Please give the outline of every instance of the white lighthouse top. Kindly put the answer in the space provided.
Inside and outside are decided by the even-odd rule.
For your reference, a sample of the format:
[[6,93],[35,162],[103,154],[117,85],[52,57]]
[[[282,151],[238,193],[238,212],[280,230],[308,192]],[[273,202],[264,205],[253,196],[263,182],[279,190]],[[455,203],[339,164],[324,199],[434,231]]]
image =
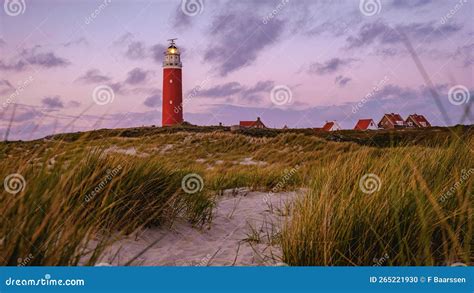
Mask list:
[[180,52],[175,43],[176,38],[172,39],[169,39],[170,44],[165,53],[163,54],[165,55],[163,63],[163,67],[166,68],[182,68],[182,64],[180,60]]

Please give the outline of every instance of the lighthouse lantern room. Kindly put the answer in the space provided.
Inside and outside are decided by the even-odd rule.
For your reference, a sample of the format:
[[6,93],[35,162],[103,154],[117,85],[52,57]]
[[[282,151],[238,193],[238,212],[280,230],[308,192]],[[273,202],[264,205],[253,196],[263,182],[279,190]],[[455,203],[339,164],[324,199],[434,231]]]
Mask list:
[[169,46],[164,54],[163,69],[163,83],[162,126],[171,126],[183,123],[182,87],[182,65],[180,57],[180,52],[175,43],[176,39],[170,39],[169,42],[170,42]]

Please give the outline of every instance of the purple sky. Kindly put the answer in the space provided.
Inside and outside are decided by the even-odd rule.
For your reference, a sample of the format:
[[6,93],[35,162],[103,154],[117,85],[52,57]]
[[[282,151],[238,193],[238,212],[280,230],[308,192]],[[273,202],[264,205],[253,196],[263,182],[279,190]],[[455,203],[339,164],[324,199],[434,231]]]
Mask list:
[[[440,1],[419,0],[311,1],[298,0],[218,1],[142,0],[138,1],[34,0],[4,0],[0,14],[0,134],[2,139],[15,110],[9,139],[32,139],[55,133],[110,127],[126,127],[161,124],[162,57],[168,38],[176,37],[182,53],[185,121],[198,125],[238,124],[239,120],[250,120],[260,116],[269,127],[321,127],[326,120],[337,120],[343,128],[353,128],[358,119],[371,118],[378,122],[384,113],[396,112],[405,117],[413,113],[424,114],[435,125],[457,124],[462,121],[463,112],[474,91],[473,65],[474,61],[474,0]],[[407,36],[428,74],[448,117],[443,117],[429,89],[402,40],[401,31]],[[99,96],[104,85],[110,89],[109,96]],[[473,124],[473,114],[462,123]],[[449,95],[450,90],[462,96]]]

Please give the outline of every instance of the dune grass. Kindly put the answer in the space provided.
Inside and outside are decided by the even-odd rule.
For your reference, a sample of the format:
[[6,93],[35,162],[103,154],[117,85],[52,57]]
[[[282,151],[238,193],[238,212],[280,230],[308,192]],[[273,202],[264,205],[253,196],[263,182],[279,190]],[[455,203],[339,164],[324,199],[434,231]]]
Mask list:
[[[379,265],[447,265],[459,262],[466,264],[474,262],[474,164],[474,156],[471,149],[474,141],[471,137],[468,141],[459,141],[444,148],[435,148],[411,147],[386,150],[363,148],[355,152],[344,154],[324,163],[311,171],[312,177],[308,194],[295,202],[292,216],[285,225],[282,234],[282,244],[284,261],[291,265],[308,266],[360,265],[364,266]],[[373,174],[380,179],[372,181],[362,180],[365,174]],[[359,185],[360,181],[366,192],[375,191],[366,194]]]
[[[46,157],[41,160],[4,160],[0,168],[0,175],[3,179],[14,170],[25,178],[24,189],[16,194],[11,194],[2,189],[0,193],[0,209],[1,219],[0,234],[2,238],[0,244],[0,261],[2,265],[17,265],[28,256],[28,265],[77,265],[87,256],[86,264],[93,265],[108,244],[124,235],[143,227],[154,226],[173,221],[177,217],[182,217],[197,225],[202,225],[211,220],[214,200],[203,192],[192,194],[185,193],[181,187],[181,182],[186,170],[176,170],[165,167],[155,160],[135,160],[127,156],[108,156],[99,151],[77,156],[64,161],[56,161],[52,167],[49,163],[51,159]],[[94,251],[88,251],[92,246]]]
[[[175,219],[182,218],[199,227],[211,222],[216,199],[223,190],[244,187],[262,191],[307,190],[306,195],[295,202],[280,237],[284,261],[291,265],[443,265],[458,261],[468,263],[473,261],[473,174],[466,177],[465,172],[472,170],[473,154],[469,146],[474,145],[471,128],[453,129],[434,129],[427,132],[340,133],[327,135],[304,131],[266,131],[234,133],[219,128],[191,130],[154,128],[150,130],[134,129],[115,131],[103,130],[84,134],[62,135],[45,140],[26,142],[0,143],[0,179],[17,172],[25,178],[25,189],[13,195],[0,188],[0,265],[94,265],[108,246],[124,235],[145,227],[172,224]],[[380,190],[366,195],[358,184],[365,174],[374,174],[380,178]],[[202,176],[203,186],[197,193],[189,194],[182,189],[182,179],[189,174]],[[374,147],[374,140],[383,147]]]

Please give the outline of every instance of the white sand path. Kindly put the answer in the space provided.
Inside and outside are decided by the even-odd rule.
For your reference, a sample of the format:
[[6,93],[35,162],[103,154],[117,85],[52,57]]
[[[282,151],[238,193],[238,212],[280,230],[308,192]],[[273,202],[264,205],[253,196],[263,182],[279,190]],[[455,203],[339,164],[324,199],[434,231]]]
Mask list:
[[242,266],[281,265],[281,248],[275,244],[280,231],[282,222],[287,215],[286,211],[289,204],[296,196],[296,192],[285,192],[268,195],[268,193],[239,191],[234,197],[231,192],[227,192],[218,201],[213,220],[210,226],[200,230],[192,227],[188,222],[175,222],[171,228],[167,227],[148,229],[119,241],[110,248],[101,260],[102,263],[109,263],[113,265],[122,265],[139,254],[147,247],[156,242],[153,246],[135,260],[131,265],[160,266],[228,266],[233,265]]

